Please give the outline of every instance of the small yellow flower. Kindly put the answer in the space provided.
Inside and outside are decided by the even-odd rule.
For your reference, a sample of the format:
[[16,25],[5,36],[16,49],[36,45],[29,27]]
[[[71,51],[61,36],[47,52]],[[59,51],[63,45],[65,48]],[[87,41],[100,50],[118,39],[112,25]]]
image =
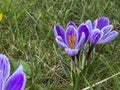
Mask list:
[[3,15],[1,13],[0,15],[0,21],[2,21],[2,19]]

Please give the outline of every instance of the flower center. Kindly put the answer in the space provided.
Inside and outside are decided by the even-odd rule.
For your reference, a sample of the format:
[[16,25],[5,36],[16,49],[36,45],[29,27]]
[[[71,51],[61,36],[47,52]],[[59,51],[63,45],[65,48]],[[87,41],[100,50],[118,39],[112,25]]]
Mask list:
[[70,47],[71,49],[75,49],[75,46],[76,36],[70,36],[68,37],[69,39]]

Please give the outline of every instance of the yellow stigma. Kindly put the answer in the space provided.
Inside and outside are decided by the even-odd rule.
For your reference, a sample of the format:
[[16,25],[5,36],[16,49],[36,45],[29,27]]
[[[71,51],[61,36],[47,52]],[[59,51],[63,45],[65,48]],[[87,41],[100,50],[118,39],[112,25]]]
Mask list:
[[2,19],[3,15],[1,13],[0,15],[0,21],[2,21]]
[[75,45],[76,37],[74,36],[70,36],[68,37],[70,46],[71,49],[75,49]]

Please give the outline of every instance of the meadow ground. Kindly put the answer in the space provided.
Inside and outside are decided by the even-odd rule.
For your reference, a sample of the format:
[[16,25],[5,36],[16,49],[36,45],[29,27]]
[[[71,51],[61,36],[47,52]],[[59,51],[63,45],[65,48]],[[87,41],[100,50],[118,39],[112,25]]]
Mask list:
[[[70,57],[56,44],[53,32],[54,24],[58,23],[65,28],[69,21],[74,21],[78,25],[85,21],[89,19],[93,21],[98,18],[104,16],[109,18],[111,22],[110,23],[114,26],[114,30],[120,31],[120,4],[119,0],[0,0],[0,12],[3,13],[3,19],[0,23],[0,53],[4,53],[9,58],[11,65],[11,74],[17,68],[20,63],[24,66],[27,77],[27,81],[26,90],[70,90],[69,86],[70,82],[70,78],[67,72],[67,69],[64,68],[63,62],[70,64]],[[95,83],[113,75],[118,72],[120,72],[120,35],[114,41],[108,44],[102,45],[97,46],[95,55],[96,57],[93,63],[89,65],[85,70],[83,70],[82,74],[79,78],[78,83],[76,86],[80,90]],[[91,90],[120,90],[120,74],[107,81],[93,88],[91,86]]]

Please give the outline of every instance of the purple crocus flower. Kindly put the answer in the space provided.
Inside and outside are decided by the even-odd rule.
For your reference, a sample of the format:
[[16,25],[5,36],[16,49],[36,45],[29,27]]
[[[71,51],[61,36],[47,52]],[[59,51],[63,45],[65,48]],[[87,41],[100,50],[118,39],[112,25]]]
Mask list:
[[26,77],[23,71],[23,68],[21,64],[16,71],[9,77],[10,73],[10,64],[8,59],[5,55],[1,54],[0,55],[0,90],[24,90],[26,82]]
[[90,31],[90,40],[89,38],[90,42],[90,45],[93,46],[97,45],[98,44],[104,44],[108,43],[112,41],[118,36],[118,32],[116,31],[110,31],[114,28],[113,27],[110,23],[109,19],[106,17],[102,17],[100,18],[99,18],[92,23],[89,19],[86,23],[86,24],[88,27]]
[[54,25],[54,34],[57,42],[60,47],[64,49],[69,56],[75,56],[82,47],[87,43],[89,36],[89,31],[86,25],[85,24],[81,24],[77,29],[77,27],[74,22],[72,22],[72,21],[68,23],[66,31],[64,30],[62,26],[58,25],[59,24]]
[[97,19],[92,23],[89,19],[86,23],[87,27],[88,26],[90,33],[89,39],[90,43],[90,47],[87,55],[86,57],[87,61],[94,47],[98,44],[104,44],[108,43],[112,41],[118,36],[118,32],[116,31],[110,31],[113,29],[113,25],[111,25],[109,19],[106,17],[102,17]]

